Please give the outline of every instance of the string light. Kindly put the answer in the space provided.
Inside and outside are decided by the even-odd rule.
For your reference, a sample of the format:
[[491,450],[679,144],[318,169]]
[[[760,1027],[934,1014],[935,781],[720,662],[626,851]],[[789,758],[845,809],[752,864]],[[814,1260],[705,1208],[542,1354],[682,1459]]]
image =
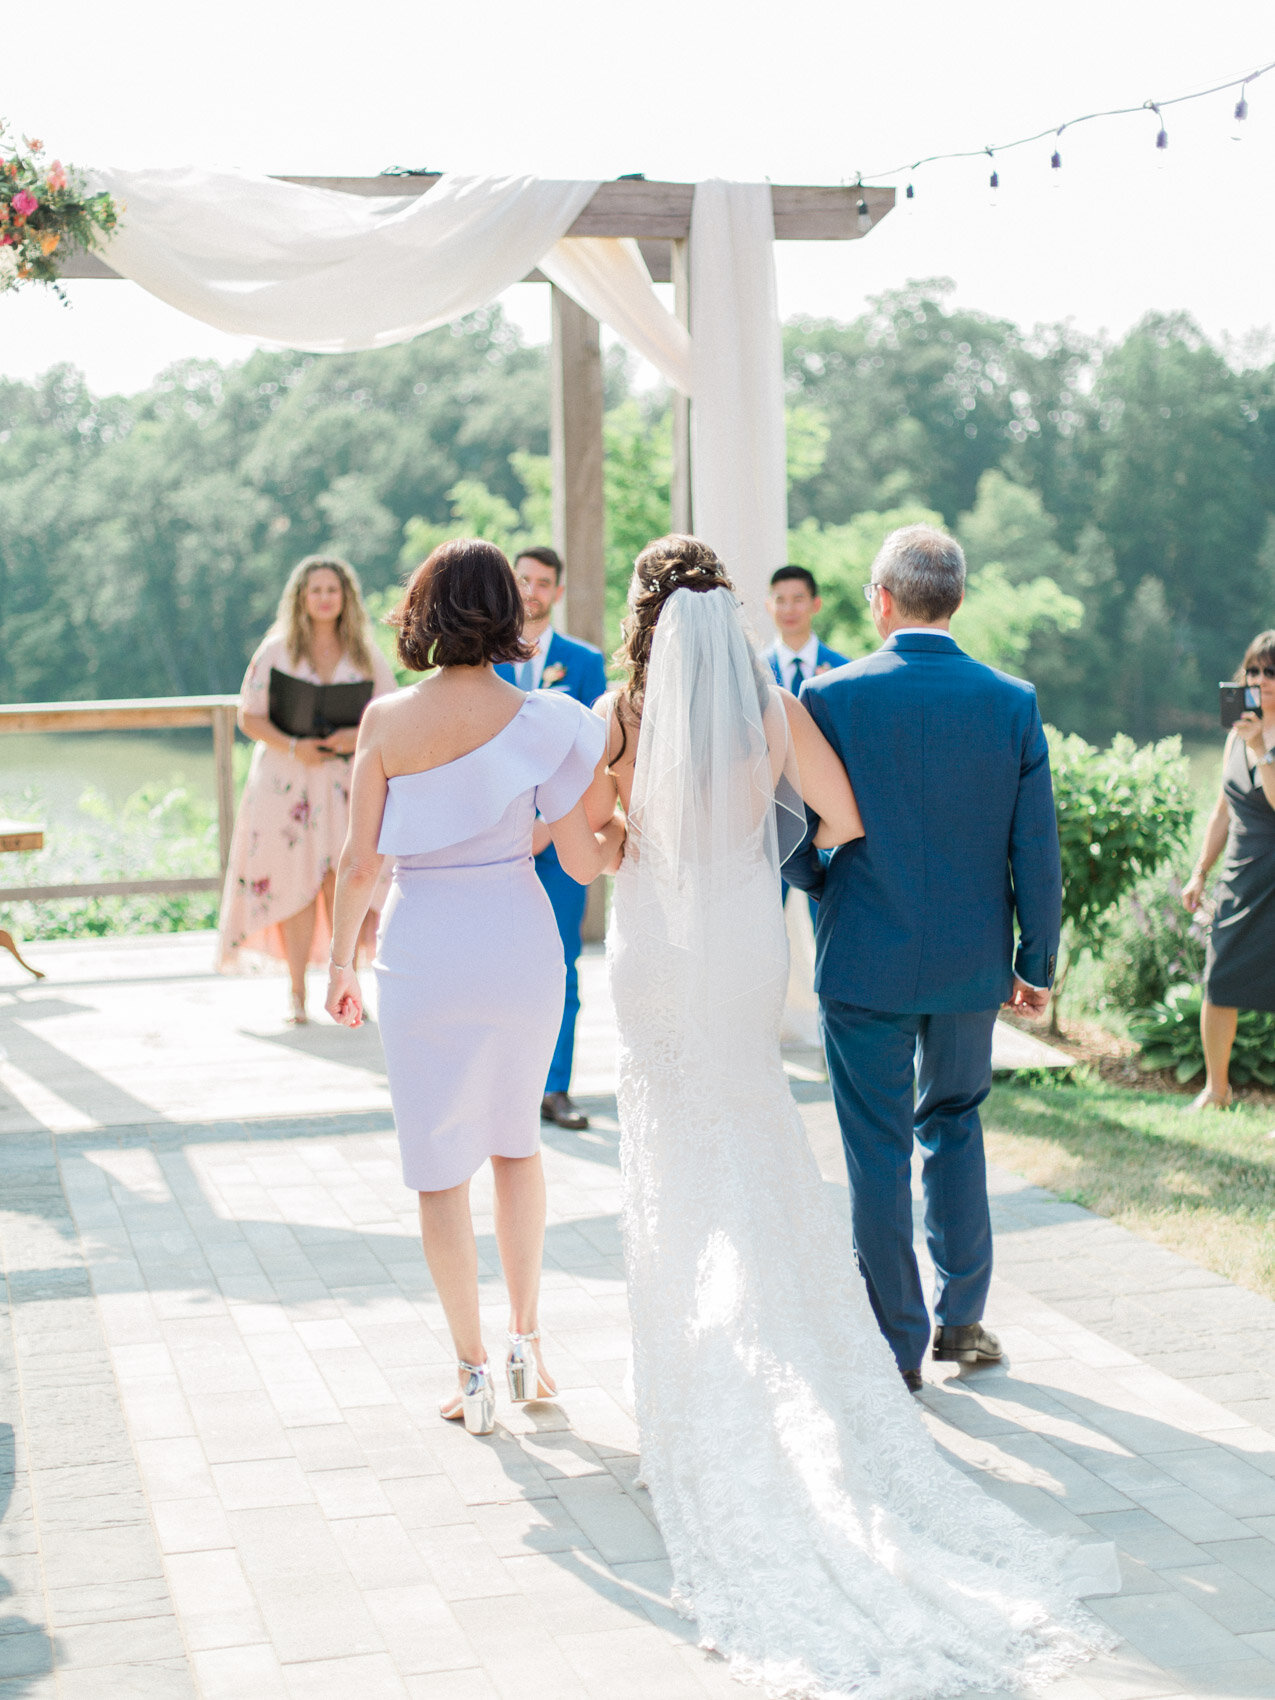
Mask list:
[[859,232],[865,235],[871,228],[872,221],[868,203],[861,197],[857,204],[857,220]]
[[[999,187],[999,176],[997,170],[994,165],[989,180],[989,187],[994,190]],[[985,150],[988,156],[994,160],[993,148],[989,147]]]
[[[878,181],[917,171],[921,166],[939,162],[974,158],[984,154],[1000,153],[1035,143],[1052,136],[1060,137],[1064,129],[1080,124],[1129,115],[1150,109],[1160,122],[1155,145],[1160,149],[1167,149],[1168,139],[1160,109],[1201,99],[1236,88],[1242,91],[1234,109],[1235,120],[1244,121],[1248,115],[1247,86],[1275,69],[1274,61],[1247,74],[1207,88],[1156,102],[1148,100],[1139,105],[1085,114],[1057,126],[1002,144],[935,154],[889,168],[858,174],[858,183]],[[1061,169],[1061,154],[1056,146],[1050,159],[1051,169]],[[913,186],[909,182],[906,192],[907,198],[913,198]]]
[[906,187],[905,198],[910,200],[914,198],[914,190],[913,185],[909,182]]

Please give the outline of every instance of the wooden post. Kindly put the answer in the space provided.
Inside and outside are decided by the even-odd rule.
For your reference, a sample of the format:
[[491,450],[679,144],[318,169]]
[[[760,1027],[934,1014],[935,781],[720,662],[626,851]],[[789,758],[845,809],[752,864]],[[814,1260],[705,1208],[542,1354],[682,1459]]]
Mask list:
[[[551,449],[553,492],[554,545],[564,560],[566,572],[565,621],[568,634],[605,649],[605,514],[603,468],[603,428],[604,402],[599,323],[556,285],[552,289],[553,358],[551,400]],[[605,881],[598,879],[591,885],[581,934],[588,943],[602,940],[605,930]]]
[[566,566],[565,623],[569,634],[602,648],[605,641],[605,518],[603,472],[603,386],[599,323],[556,286],[552,290],[553,353],[551,435],[554,543]]
[[219,706],[212,710],[212,723],[218,817],[220,867],[223,881],[228,867],[235,812],[233,769],[233,754],[236,711],[234,707]]
[[[691,478],[690,399],[674,389],[672,397],[671,529],[674,533],[691,534],[693,530]],[[671,244],[675,314],[690,329],[689,242],[675,239]]]

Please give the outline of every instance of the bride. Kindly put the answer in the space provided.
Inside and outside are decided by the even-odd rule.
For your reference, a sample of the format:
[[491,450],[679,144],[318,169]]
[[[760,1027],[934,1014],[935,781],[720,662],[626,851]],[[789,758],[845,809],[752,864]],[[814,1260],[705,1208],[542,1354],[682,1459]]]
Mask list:
[[852,1258],[849,1231],[820,1177],[782,1068],[777,1038],[788,975],[778,864],[805,830],[804,797],[822,818],[819,845],[862,834],[848,779],[803,708],[768,682],[750,648],[732,585],[709,547],[678,535],[650,544],[637,559],[625,632],[628,683],[597,707],[608,723],[608,771],[629,824],[607,948],[619,1025],[624,1231],[642,1469],[673,1567],[675,1601],[741,1679],[808,1700],[927,1700],[975,1688],[1024,1687],[1057,1675],[1110,1639],[1077,1602],[1083,1587],[1073,1545],[1044,1537],[946,1462],[932,1442],[877,1325]]

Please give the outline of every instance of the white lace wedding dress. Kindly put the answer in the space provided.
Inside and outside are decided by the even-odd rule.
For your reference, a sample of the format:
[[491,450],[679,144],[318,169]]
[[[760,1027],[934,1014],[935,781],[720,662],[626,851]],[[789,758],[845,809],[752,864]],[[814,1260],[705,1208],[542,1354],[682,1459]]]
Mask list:
[[1046,1538],[945,1461],[930,1438],[876,1324],[851,1254],[848,1221],[820,1177],[782,1068],[777,1038],[787,979],[787,949],[778,891],[778,857],[798,826],[780,704],[756,668],[732,596],[679,590],[663,607],[648,673],[625,860],[616,881],[608,957],[619,1024],[624,1230],[642,1468],[673,1568],[676,1601],[741,1678],[784,1696],[911,1700],[1044,1682],[1110,1641],[1076,1596],[1112,1588],[1084,1584],[1074,1544]]

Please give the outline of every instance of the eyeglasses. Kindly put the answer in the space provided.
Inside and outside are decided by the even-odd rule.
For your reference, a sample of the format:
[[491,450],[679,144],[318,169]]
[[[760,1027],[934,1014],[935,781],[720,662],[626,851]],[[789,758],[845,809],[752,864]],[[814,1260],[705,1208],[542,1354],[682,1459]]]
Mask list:
[[1268,665],[1260,666],[1252,665],[1245,668],[1245,675],[1250,678],[1260,676],[1268,679],[1275,680],[1275,666]]
[[881,587],[879,581],[873,581],[862,586],[866,601],[870,604],[876,591]]

